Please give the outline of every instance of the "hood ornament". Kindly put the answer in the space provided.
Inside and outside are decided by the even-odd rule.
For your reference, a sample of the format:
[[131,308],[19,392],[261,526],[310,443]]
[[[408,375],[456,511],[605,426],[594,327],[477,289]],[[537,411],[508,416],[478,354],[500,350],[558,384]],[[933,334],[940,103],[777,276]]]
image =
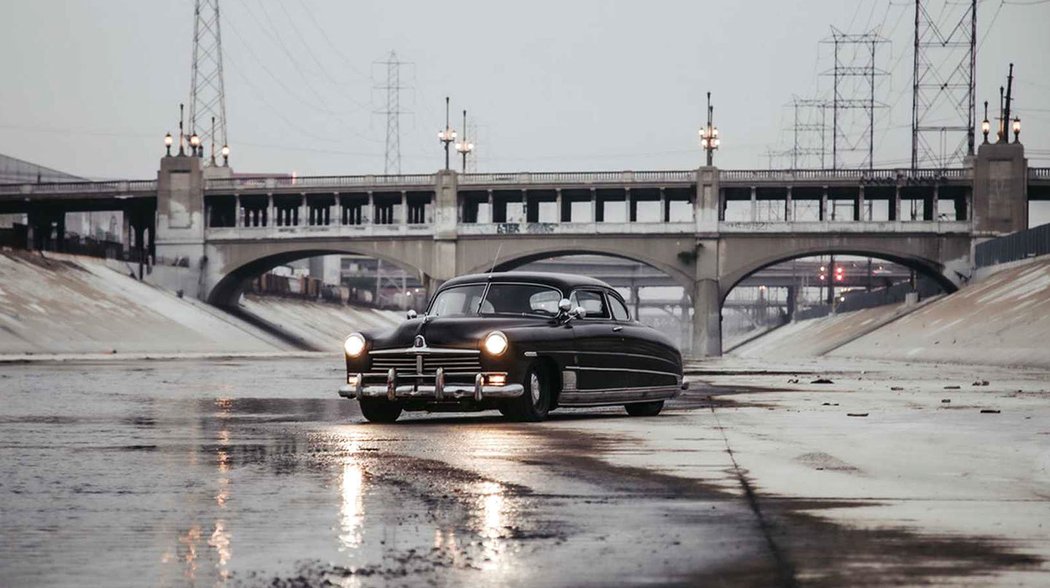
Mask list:
[[414,340],[414,347],[418,348],[422,348],[426,346],[426,341],[422,335],[417,335]]

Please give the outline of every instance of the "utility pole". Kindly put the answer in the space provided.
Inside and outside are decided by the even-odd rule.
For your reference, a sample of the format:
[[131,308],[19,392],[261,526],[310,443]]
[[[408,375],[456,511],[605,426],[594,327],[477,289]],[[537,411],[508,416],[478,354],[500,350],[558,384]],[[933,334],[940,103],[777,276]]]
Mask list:
[[386,104],[384,109],[376,112],[386,116],[386,135],[385,146],[384,175],[401,174],[401,160],[399,119],[401,114],[408,114],[401,107],[400,91],[408,87],[401,84],[401,68],[411,63],[399,60],[396,52],[392,50],[385,61],[378,62],[374,65],[385,66],[386,74],[386,80],[385,85],[375,86],[376,90],[384,91],[386,95]]
[[[200,146],[210,143],[213,152],[217,143],[224,153],[228,153],[226,105],[225,101],[220,23],[219,0],[195,0],[195,15],[189,121],[189,130],[191,135],[198,134]],[[209,123],[212,119],[215,123],[209,128]],[[215,165],[214,159],[210,164]]]

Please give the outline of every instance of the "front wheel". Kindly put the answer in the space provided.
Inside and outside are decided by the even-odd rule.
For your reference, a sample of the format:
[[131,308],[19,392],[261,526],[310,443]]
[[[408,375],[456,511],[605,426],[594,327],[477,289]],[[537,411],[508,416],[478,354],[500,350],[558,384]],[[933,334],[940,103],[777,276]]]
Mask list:
[[665,402],[661,400],[657,401],[627,404],[625,406],[626,412],[631,416],[655,416],[660,413]]
[[536,422],[543,421],[547,416],[550,408],[552,392],[550,378],[545,370],[535,363],[526,373],[523,381],[524,393],[520,396],[508,401],[500,407],[500,412],[511,420],[526,422]]
[[402,407],[399,403],[390,401],[384,398],[360,398],[360,408],[363,415],[368,422],[381,423],[392,423],[396,421],[402,412]]

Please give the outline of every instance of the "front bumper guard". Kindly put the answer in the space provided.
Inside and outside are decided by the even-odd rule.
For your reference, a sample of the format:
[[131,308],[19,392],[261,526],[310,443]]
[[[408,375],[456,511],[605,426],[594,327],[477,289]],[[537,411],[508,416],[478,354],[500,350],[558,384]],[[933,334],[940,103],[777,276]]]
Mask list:
[[485,399],[498,399],[515,398],[524,394],[524,387],[520,384],[509,384],[500,386],[484,385],[485,374],[475,374],[473,385],[465,384],[447,384],[443,369],[439,368],[435,375],[433,384],[399,384],[396,371],[392,368],[387,372],[386,385],[378,384],[364,385],[363,380],[364,373],[356,373],[356,385],[345,385],[339,388],[339,395],[348,399],[373,398],[386,398],[391,401],[402,399],[431,399],[436,401],[466,399],[472,399],[479,402]]

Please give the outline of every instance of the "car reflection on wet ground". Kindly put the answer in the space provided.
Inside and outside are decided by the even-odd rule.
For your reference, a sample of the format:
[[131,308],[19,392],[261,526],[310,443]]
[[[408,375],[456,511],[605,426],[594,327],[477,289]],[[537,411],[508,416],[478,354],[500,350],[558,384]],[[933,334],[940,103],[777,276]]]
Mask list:
[[[718,487],[642,469],[611,465],[601,457],[607,451],[633,452],[633,441],[618,425],[638,421],[615,409],[571,412],[540,424],[509,424],[494,413],[435,415],[411,413],[394,425],[364,424],[355,403],[334,396],[343,366],[329,358],[278,360],[191,360],[8,365],[0,369],[0,585],[29,585],[331,584],[342,585],[526,585],[692,584],[716,581],[732,585],[795,585],[800,579],[799,568],[830,583],[850,577],[849,556],[830,561],[826,553],[845,544],[855,548],[854,563],[891,558],[903,569],[924,565],[907,559],[920,542],[901,533],[876,536],[837,528],[772,502],[761,508],[751,489]],[[987,568],[1006,556],[985,545],[959,543],[937,555],[943,561]],[[726,452],[690,449],[684,439],[674,458],[710,468],[736,484]],[[684,398],[651,423],[654,428],[713,405],[701,391]],[[696,436],[721,441],[716,426],[696,432]]]

